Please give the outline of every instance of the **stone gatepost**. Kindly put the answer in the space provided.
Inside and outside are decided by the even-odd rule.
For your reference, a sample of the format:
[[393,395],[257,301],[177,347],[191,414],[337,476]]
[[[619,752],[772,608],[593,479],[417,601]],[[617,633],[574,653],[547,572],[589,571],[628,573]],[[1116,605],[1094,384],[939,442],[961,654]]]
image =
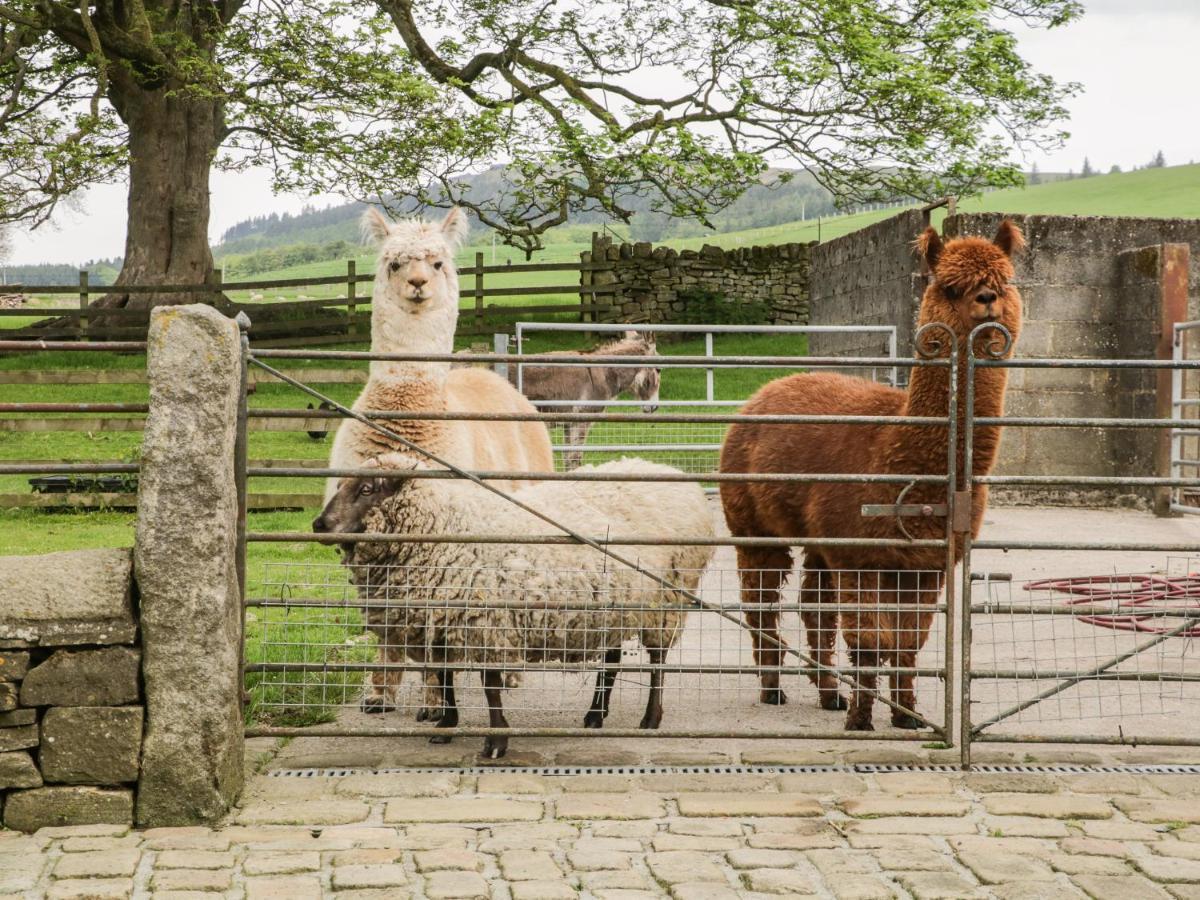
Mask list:
[[238,503],[234,472],[236,418],[240,387],[240,338],[237,324],[204,304],[156,309],[150,319],[147,356],[149,407],[142,446],[134,561],[140,599],[146,726],[136,808],[137,824],[147,827],[211,822],[224,813],[238,797],[243,783],[243,732],[240,671],[242,609],[236,562]]

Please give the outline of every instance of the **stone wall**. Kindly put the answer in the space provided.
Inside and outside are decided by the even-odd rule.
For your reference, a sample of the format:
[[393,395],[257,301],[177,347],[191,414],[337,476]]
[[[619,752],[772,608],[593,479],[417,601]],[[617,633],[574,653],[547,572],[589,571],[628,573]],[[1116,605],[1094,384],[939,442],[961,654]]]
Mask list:
[[622,243],[615,246],[609,237],[595,237],[592,250],[582,257],[594,285],[614,285],[615,293],[598,295],[598,302],[612,301],[609,309],[598,317],[606,321],[665,323],[678,321],[685,310],[685,295],[692,291],[717,292],[733,303],[764,303],[767,307],[770,324],[791,325],[807,324],[809,317],[809,272],[811,245],[795,243],[772,246],[758,246],[726,250],[706,244],[700,251],[655,247],[648,243]]
[[29,832],[45,826],[133,822],[135,785],[139,779],[144,717],[140,651],[132,576],[132,558],[129,550],[90,550],[37,556],[0,558],[0,714],[0,802],[5,827]]
[[45,826],[135,822],[145,827],[214,823],[236,800],[242,787],[243,739],[241,692],[242,603],[237,555],[239,499],[234,472],[237,411],[241,394],[241,344],[237,325],[208,306],[198,305],[155,309],[148,334],[147,365],[150,405],[143,435],[135,550],[96,550],[0,559],[0,815],[6,827],[29,832]]

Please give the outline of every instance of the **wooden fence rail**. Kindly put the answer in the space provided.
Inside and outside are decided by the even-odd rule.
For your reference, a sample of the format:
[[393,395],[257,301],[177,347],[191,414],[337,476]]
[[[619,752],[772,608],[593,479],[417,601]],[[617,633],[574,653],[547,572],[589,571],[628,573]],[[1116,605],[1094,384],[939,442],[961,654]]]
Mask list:
[[[374,274],[358,274],[355,260],[347,260],[345,275],[224,282],[222,270],[216,270],[211,281],[201,284],[121,285],[119,291],[132,294],[201,294],[219,298],[234,311],[244,311],[251,318],[250,343],[257,347],[303,347],[362,342],[369,339],[371,293],[358,291],[358,285],[374,282]],[[474,265],[457,270],[464,286],[459,300],[467,319],[457,333],[472,336],[512,331],[516,320],[531,316],[551,314],[577,316],[579,321],[594,321],[610,306],[615,286],[593,284],[591,261],[505,265],[484,265],[482,252],[476,254]],[[0,308],[0,340],[117,340],[141,337],[149,324],[147,310],[92,309],[90,300],[115,290],[114,286],[92,284],[88,271],[81,271],[78,285],[0,285],[0,293],[30,295],[76,295],[79,306]],[[342,295],[322,299],[234,301],[228,297],[229,292],[333,286],[344,286]],[[488,276],[547,273],[576,273],[574,283],[488,285]],[[542,297],[565,294],[578,296],[578,303],[548,303],[515,305],[484,302],[490,299],[514,297]],[[4,320],[37,318],[57,321],[35,328],[26,322],[7,329]]]

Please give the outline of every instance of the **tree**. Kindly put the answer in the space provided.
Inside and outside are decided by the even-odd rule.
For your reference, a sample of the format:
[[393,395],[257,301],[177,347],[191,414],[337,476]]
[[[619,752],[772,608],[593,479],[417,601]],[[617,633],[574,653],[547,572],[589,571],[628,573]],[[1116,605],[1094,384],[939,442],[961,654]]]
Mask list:
[[1156,153],[1148,167],[1151,168],[1158,168],[1165,167],[1166,165],[1165,157],[1163,152],[1160,148]]
[[1095,175],[1095,171],[1091,166],[1089,158],[1085,156],[1080,176],[1082,178],[1086,178]]
[[[0,0],[0,167],[0,219],[39,222],[49,217],[58,202],[87,185],[128,177],[130,217],[120,284],[205,281],[213,267],[207,240],[210,168],[269,165],[280,191],[336,190],[360,199],[409,196],[437,206],[459,201],[526,253],[540,246],[544,232],[585,210],[629,221],[632,196],[650,197],[652,208],[705,221],[766,175],[768,163],[800,165],[845,202],[932,197],[1021,182],[1012,151],[1058,144],[1063,99],[1075,89],[1036,72],[1020,56],[1008,23],[1057,28],[1080,12],[1076,0],[893,0],[831,0],[803,5],[781,0],[683,0],[674,4],[598,4],[581,0],[330,0],[194,0],[188,4],[158,0]],[[457,176],[496,162],[506,165],[503,190],[474,198]],[[117,291],[102,303],[129,305],[168,299]]]
[[1109,174],[1119,174],[1123,171],[1119,164],[1115,164],[1109,169]]

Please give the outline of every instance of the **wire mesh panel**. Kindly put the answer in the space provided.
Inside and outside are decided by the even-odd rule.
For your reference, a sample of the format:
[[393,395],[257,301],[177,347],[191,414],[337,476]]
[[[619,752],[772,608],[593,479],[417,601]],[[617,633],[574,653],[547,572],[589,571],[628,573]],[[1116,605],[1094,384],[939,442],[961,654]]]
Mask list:
[[1167,569],[1186,569],[1180,574],[1118,573],[1044,579],[1013,583],[986,579],[976,584],[972,599],[972,661],[971,716],[974,727],[996,737],[1004,735],[1138,737],[1189,734],[1200,739],[1200,727],[1187,728],[1200,712],[1200,655],[1193,638],[1200,633],[1200,570],[1173,559]]
[[[657,733],[726,730],[731,734],[839,732],[845,714],[818,708],[812,645],[833,648],[823,672],[837,679],[842,696],[878,680],[880,695],[890,698],[889,680],[914,679],[916,709],[930,722],[940,722],[944,699],[944,606],[940,601],[942,572],[826,571],[800,603],[798,572],[763,573],[779,582],[793,575],[778,604],[744,604],[737,568],[716,565],[694,574],[705,609],[686,608],[649,582],[631,593],[626,578],[612,585],[587,573],[559,569],[530,573],[523,589],[491,587],[513,583],[476,568],[415,569],[375,566],[361,578],[362,592],[349,583],[346,567],[333,563],[267,563],[249,610],[259,645],[249,649],[260,662],[247,666],[252,715],[263,722],[321,722],[379,715],[377,720],[406,725],[445,704],[440,672],[450,672],[459,725],[486,726],[490,715],[482,672],[495,672],[504,689],[502,707],[513,727],[581,727],[611,672],[605,727],[638,728],[647,717],[653,676],[661,678],[662,723]],[[779,634],[789,649],[778,667],[792,704],[783,709],[758,703],[762,661],[755,658],[747,619],[763,613],[779,614]],[[890,729],[888,705],[881,701],[874,717],[877,730]]]

